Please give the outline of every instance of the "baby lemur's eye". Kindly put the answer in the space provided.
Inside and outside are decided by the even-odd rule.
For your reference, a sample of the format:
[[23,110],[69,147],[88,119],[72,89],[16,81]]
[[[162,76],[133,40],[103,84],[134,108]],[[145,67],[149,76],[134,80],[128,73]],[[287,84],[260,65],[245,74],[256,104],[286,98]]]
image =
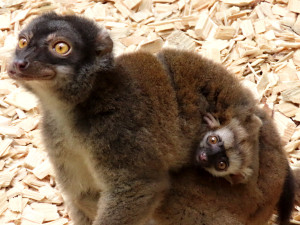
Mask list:
[[221,161],[219,162],[218,162],[217,166],[219,170],[225,170],[227,167],[227,163],[223,162],[225,161]]
[[59,42],[58,42],[54,44],[53,48],[57,54],[58,53],[60,55],[67,55],[70,51],[71,48],[70,47],[66,42],[61,42],[63,41]]
[[218,137],[219,136],[212,135],[210,136],[208,136],[207,141],[207,143],[212,144],[217,144],[219,140]]
[[23,37],[19,39],[18,46],[20,49],[25,48],[28,44],[28,42],[26,38]]

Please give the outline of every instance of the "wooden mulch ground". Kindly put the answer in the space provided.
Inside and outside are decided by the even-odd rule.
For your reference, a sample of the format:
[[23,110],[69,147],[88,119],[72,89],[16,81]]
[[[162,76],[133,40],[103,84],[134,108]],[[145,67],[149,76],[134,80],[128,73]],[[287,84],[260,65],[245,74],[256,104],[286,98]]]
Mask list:
[[[10,224],[35,225],[39,224],[60,225],[71,223],[61,196],[55,185],[55,177],[41,143],[39,125],[39,110],[36,98],[17,85],[13,80],[9,79],[6,70],[12,53],[16,45],[18,32],[34,17],[51,9],[63,14],[80,14],[95,20],[109,31],[115,43],[115,54],[143,49],[155,53],[165,46],[196,51],[207,57],[223,64],[236,75],[244,85],[250,88],[263,107],[273,115],[284,143],[292,168],[300,167],[300,48],[300,0],[139,0],[83,1],[61,0],[57,1],[19,0],[1,0],[0,5],[0,166],[0,224]],[[300,207],[296,205],[292,223],[300,225]]]

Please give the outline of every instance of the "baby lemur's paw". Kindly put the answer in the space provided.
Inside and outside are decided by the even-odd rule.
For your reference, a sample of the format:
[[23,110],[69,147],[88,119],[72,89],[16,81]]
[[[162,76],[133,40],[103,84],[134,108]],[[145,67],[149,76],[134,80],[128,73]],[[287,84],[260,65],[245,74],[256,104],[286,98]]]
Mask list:
[[253,173],[253,170],[250,168],[246,168],[240,172],[235,174],[231,174],[225,177],[226,180],[232,185],[240,184],[244,184],[248,182],[249,178]]
[[203,117],[206,122],[210,128],[216,128],[220,126],[220,124],[218,120],[214,118],[212,114],[208,113],[207,112],[206,116]]

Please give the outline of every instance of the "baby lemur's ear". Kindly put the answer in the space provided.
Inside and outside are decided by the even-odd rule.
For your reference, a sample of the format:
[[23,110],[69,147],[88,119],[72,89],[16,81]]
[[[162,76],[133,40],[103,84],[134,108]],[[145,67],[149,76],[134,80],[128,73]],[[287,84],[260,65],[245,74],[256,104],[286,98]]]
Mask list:
[[98,32],[96,43],[96,48],[97,54],[98,56],[102,56],[106,54],[111,53],[113,48],[113,42],[110,36],[106,30],[102,29]]
[[253,124],[254,122],[258,128],[259,126],[259,128],[263,125],[262,121],[259,117],[254,114],[250,117],[252,117]]
[[259,131],[263,124],[262,120],[256,115],[254,114],[251,115],[250,114],[246,120],[247,122],[248,120],[248,130],[250,130],[254,132],[255,132]]

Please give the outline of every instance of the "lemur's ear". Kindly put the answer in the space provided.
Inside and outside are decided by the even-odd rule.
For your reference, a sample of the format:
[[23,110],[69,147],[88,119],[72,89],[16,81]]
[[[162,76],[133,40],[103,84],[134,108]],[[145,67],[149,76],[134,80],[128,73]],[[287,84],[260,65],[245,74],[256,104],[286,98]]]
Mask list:
[[254,114],[247,116],[246,120],[248,125],[248,128],[252,130],[254,132],[259,131],[263,124],[262,120],[256,115]]
[[252,121],[258,126],[256,127],[261,127],[263,124],[262,120],[257,116],[256,115],[252,115]]
[[113,42],[110,36],[106,30],[102,29],[101,29],[98,34],[96,42],[96,51],[98,56],[102,56],[106,54],[111,53],[113,48]]

